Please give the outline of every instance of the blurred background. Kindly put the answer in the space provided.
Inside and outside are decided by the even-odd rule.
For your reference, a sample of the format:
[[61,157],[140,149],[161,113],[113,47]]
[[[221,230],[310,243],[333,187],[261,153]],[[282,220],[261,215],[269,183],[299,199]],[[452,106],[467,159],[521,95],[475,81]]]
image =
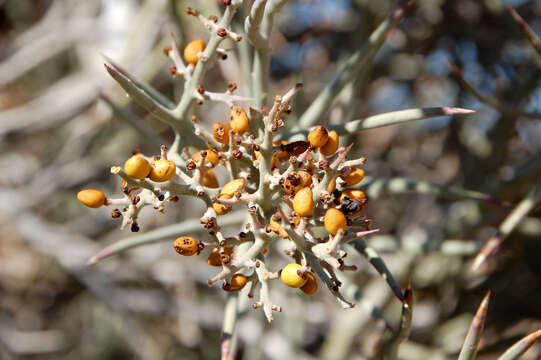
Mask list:
[[[190,40],[208,35],[201,23],[185,15],[186,6],[197,8],[204,14],[219,14],[222,4],[209,0],[0,0],[0,297],[0,359],[219,359],[220,337],[226,295],[216,286],[210,289],[205,282],[214,272],[202,257],[180,258],[171,247],[172,239],[128,251],[89,268],[84,264],[102,247],[135,234],[121,230],[107,209],[91,210],[82,206],[74,197],[81,188],[93,187],[118,195],[119,181],[108,169],[125,161],[136,147],[149,154],[157,153],[157,144],[173,140],[171,130],[133,103],[103,69],[105,55],[160,91],[173,102],[179,99],[183,84],[168,74],[169,60],[162,53],[173,30],[181,47]],[[456,359],[473,313],[487,290],[493,290],[479,359],[494,359],[519,338],[541,327],[541,262],[541,213],[536,209],[526,218],[479,275],[470,273],[471,260],[512,208],[503,203],[517,204],[541,178],[541,83],[541,60],[506,8],[513,5],[535,31],[541,33],[541,1],[521,0],[418,0],[375,58],[372,66],[342,91],[322,122],[339,123],[378,113],[417,107],[456,106],[478,110],[474,115],[441,118],[371,130],[349,140],[355,142],[355,154],[368,157],[366,189],[369,197],[368,215],[381,232],[368,240],[381,254],[403,287],[411,277],[415,300],[412,334],[399,353],[402,359]],[[238,359],[370,359],[384,332],[382,322],[369,316],[371,303],[396,327],[401,305],[364,259],[350,251],[351,260],[360,270],[343,277],[347,296],[358,300],[353,310],[342,310],[325,288],[312,298],[276,283],[271,285],[273,301],[285,308],[272,325],[267,324],[261,311],[245,310],[238,322]],[[272,39],[272,93],[280,93],[299,80],[306,85],[295,103],[293,117],[300,115],[348,57],[397,4],[388,0],[293,0],[279,13]],[[206,78],[205,89],[223,92],[229,80],[236,80],[242,95],[250,73],[237,55],[248,50],[244,40],[236,49],[232,43],[228,59],[215,65]],[[141,233],[201,216],[202,204],[183,198],[179,206],[170,206],[164,214],[143,210],[140,220]],[[203,124],[227,120],[226,105],[205,104],[196,110]],[[446,192],[448,185],[489,194],[502,202],[484,202]],[[468,92],[453,73],[450,63],[458,65],[465,80],[477,91],[496,102],[492,107]],[[410,178],[412,187],[387,186],[392,178]],[[541,359],[541,345],[535,345],[523,359]],[[276,250],[270,262],[278,269],[287,259]],[[234,30],[243,31],[243,9],[236,17]],[[423,182],[442,185],[428,192]],[[151,129],[155,137],[143,135],[142,129]]]

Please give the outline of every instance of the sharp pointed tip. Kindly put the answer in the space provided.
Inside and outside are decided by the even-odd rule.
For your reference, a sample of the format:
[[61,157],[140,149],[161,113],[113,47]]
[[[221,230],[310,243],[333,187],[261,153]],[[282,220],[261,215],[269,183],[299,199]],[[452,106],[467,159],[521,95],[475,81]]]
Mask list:
[[88,260],[86,264],[87,266],[91,266],[96,264],[100,261],[99,260],[96,256],[91,257],[89,260]]

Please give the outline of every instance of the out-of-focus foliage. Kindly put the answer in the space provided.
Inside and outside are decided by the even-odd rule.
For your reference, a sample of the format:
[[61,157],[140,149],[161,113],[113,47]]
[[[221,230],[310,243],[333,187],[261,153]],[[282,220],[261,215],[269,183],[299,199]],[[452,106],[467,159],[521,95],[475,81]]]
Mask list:
[[[85,262],[101,248],[130,234],[121,233],[103,208],[90,213],[76,201],[74,193],[89,185],[108,190],[118,187],[118,180],[109,176],[109,166],[123,163],[135,146],[153,152],[157,142],[173,140],[169,129],[132,103],[104,71],[102,53],[177,101],[182,87],[169,76],[167,58],[161,53],[172,30],[181,44],[207,34],[199,22],[191,20],[184,11],[188,5],[208,14],[217,13],[221,5],[212,1],[121,0],[109,1],[59,0],[0,0],[0,261],[0,357],[111,359],[131,358],[218,359],[225,294],[205,284],[212,271],[201,258],[178,258],[168,242],[140,247],[89,269]],[[456,118],[451,116],[367,131],[350,139],[356,144],[355,154],[368,157],[367,173],[377,180],[397,177],[486,193],[499,202],[452,196],[442,197],[424,187],[366,185],[370,202],[366,212],[381,231],[367,242],[381,253],[403,288],[410,277],[416,301],[409,340],[400,345],[400,359],[457,359],[475,308],[487,290],[493,290],[478,359],[494,359],[521,337],[541,327],[539,245],[541,221],[536,207],[519,225],[496,254],[488,259],[479,273],[469,271],[474,256],[513,208],[541,179],[541,119],[532,114],[541,113],[540,58],[505,7],[512,4],[534,31],[541,34],[541,1],[424,1],[417,3],[375,57],[373,67],[344,89],[323,120],[334,125],[381,112],[443,105],[477,109],[477,114]],[[341,279],[349,297],[357,300],[353,310],[342,310],[327,293],[308,298],[282,288],[273,289],[277,302],[289,305],[272,326],[266,325],[260,312],[242,311],[238,325],[239,359],[370,359],[384,337],[384,324],[372,319],[381,313],[395,329],[399,323],[401,307],[384,283],[360,257],[351,259],[361,270]],[[305,86],[294,107],[305,110],[342,64],[396,5],[392,1],[290,1],[277,17],[272,39],[271,94],[279,93],[300,80]],[[231,58],[216,65],[206,78],[205,89],[221,91],[228,80],[238,80],[240,95],[250,79],[245,65],[236,68]],[[147,231],[192,217],[201,204],[185,200],[186,205],[159,216],[141,214],[140,225]],[[221,121],[226,108],[204,104],[197,112],[203,124]],[[497,102],[500,109],[480,101],[454,76],[450,62],[460,68],[462,76],[477,92]],[[536,359],[541,353],[541,347],[535,344],[523,359]],[[159,139],[143,136],[148,127]],[[241,32],[244,26],[239,20],[234,29]],[[105,95],[116,107],[100,100]]]

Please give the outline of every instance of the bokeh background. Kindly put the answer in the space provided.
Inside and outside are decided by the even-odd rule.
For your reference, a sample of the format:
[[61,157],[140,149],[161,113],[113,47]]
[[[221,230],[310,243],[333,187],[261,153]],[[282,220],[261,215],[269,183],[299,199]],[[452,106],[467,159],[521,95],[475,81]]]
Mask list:
[[[170,130],[132,102],[103,69],[104,54],[175,101],[182,92],[181,81],[170,78],[168,58],[161,53],[172,30],[181,45],[192,39],[208,35],[200,23],[184,13],[188,5],[208,14],[218,14],[221,5],[211,0],[0,0],[0,359],[218,359],[221,328],[226,296],[218,287],[209,288],[205,281],[213,272],[202,257],[180,258],[171,247],[172,239],[135,249],[89,268],[84,263],[102,247],[135,234],[119,230],[118,221],[110,218],[109,209],[86,209],[74,198],[78,190],[88,187],[102,188],[108,194],[120,193],[118,179],[110,175],[109,168],[122,163],[137,146],[147,153],[157,153],[156,144],[173,139]],[[493,291],[479,359],[493,359],[518,338],[541,327],[540,287],[541,217],[536,209],[525,219],[481,273],[470,273],[471,260],[512,208],[500,202],[487,203],[462,197],[423,193],[423,187],[403,189],[386,186],[386,180],[397,177],[478,191],[514,205],[541,179],[541,120],[534,115],[541,112],[541,60],[506,9],[512,4],[537,33],[541,33],[541,1],[461,0],[418,0],[375,58],[372,66],[342,92],[321,122],[338,123],[382,112],[427,106],[457,106],[478,110],[472,115],[441,118],[372,130],[350,139],[355,142],[355,154],[368,157],[366,187],[370,201],[367,214],[382,231],[368,241],[379,250],[403,287],[411,277],[415,296],[413,329],[399,356],[404,359],[456,359],[472,315],[487,290]],[[391,324],[396,326],[401,305],[361,256],[350,255],[360,270],[343,278],[350,297],[361,297],[358,307],[343,311],[325,289],[312,298],[272,283],[272,298],[285,309],[269,326],[260,311],[245,310],[238,323],[239,359],[369,359],[385,331],[381,322],[369,316],[370,303],[378,307]],[[306,85],[295,103],[294,114],[301,114],[344,61],[397,4],[388,0],[293,0],[281,10],[272,39],[272,93],[279,93],[299,80]],[[237,54],[248,49],[241,44],[211,70],[204,85],[211,91],[224,91],[227,81],[236,80],[241,94],[250,75]],[[201,216],[202,205],[183,198],[178,206],[170,206],[164,214],[143,210],[140,234]],[[473,87],[505,108],[503,112],[476,99],[454,77],[449,62],[456,64]],[[227,120],[227,107],[206,104],[196,110],[203,124]],[[523,359],[541,359],[541,346],[535,345]],[[287,259],[277,251],[269,262],[278,269]],[[150,128],[157,137],[143,136],[138,127]],[[235,23],[236,30],[242,31],[242,10]]]

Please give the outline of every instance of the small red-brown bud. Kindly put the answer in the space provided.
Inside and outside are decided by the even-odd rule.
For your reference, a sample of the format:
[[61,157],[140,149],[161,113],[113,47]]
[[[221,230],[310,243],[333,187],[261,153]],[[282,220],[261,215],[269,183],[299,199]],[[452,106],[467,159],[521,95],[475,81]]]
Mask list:
[[172,47],[171,46],[167,46],[163,49],[163,53],[167,56],[169,56],[170,51],[172,51]]
[[170,76],[171,74],[172,76],[176,74],[177,70],[177,67],[175,66],[171,66],[169,69]]
[[223,37],[227,36],[227,30],[224,28],[219,28],[217,32],[217,35],[221,37]]
[[218,21],[218,17],[215,15],[211,15],[207,18],[212,22],[217,23]]
[[203,94],[204,94],[204,90],[205,91],[203,86],[200,84],[197,86],[197,89],[198,93]]
[[116,209],[113,209],[111,213],[111,217],[115,219],[121,217],[121,213],[120,210],[115,208]]
[[198,15],[198,11],[189,7],[186,9],[186,13],[189,15],[197,16]]

